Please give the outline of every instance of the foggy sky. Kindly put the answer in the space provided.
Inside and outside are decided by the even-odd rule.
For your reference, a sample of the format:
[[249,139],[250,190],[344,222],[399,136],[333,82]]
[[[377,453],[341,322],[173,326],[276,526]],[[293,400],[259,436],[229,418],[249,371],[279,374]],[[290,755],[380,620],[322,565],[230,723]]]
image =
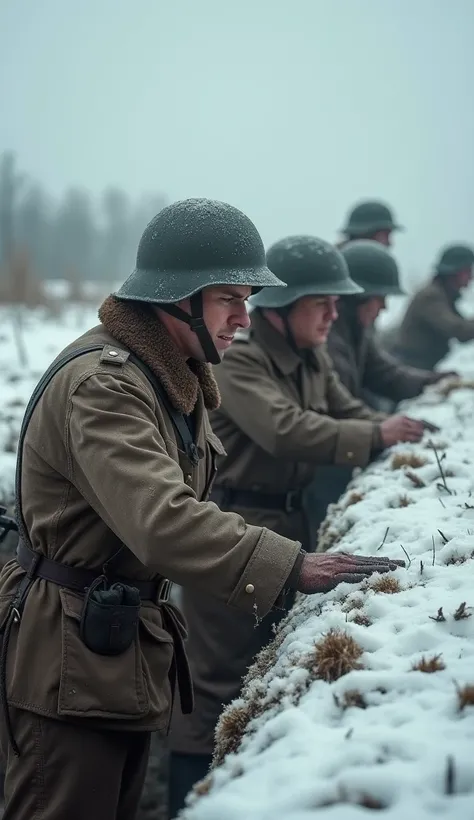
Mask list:
[[313,233],[334,242],[348,207],[361,197],[378,197],[390,202],[407,231],[398,237],[395,251],[406,273],[425,274],[439,246],[450,240],[474,240],[474,0],[80,0],[0,0],[0,150],[15,149],[21,167],[41,180],[56,195],[70,184],[84,185],[96,194],[109,184],[121,184],[133,195],[155,188],[163,190],[171,200],[195,195],[223,199],[243,209],[255,222],[266,244],[292,233]]

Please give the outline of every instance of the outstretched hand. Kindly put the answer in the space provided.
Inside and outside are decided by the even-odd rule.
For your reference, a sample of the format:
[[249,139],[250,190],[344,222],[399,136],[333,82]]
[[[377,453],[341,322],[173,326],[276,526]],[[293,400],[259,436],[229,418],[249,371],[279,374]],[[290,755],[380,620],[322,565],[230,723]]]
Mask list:
[[321,553],[317,554],[306,554],[303,560],[297,588],[301,592],[309,594],[329,591],[335,588],[341,582],[353,583],[359,583],[374,573],[385,573],[405,566],[405,562],[401,560],[379,557],[350,555],[346,553]]

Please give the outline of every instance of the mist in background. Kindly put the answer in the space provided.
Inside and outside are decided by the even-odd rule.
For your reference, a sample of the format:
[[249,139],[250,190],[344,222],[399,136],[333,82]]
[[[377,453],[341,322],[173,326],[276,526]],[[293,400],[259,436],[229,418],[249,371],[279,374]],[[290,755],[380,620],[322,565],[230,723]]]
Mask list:
[[[474,2],[467,0],[199,0],[65,0],[2,0],[0,7],[0,152],[15,152],[16,209],[31,205],[16,221],[15,234],[27,243],[42,219],[43,275],[57,276],[79,264],[68,248],[90,246],[77,275],[121,279],[129,273],[137,240],[149,216],[164,203],[195,195],[226,200],[253,218],[267,245],[289,233],[312,233],[335,242],[348,209],[360,198],[380,198],[390,204],[407,231],[396,236],[394,249],[407,284],[424,279],[440,246],[454,240],[474,242]],[[59,244],[63,249],[53,259],[47,253]],[[80,212],[82,233],[75,228]],[[115,245],[122,234],[122,252]]]

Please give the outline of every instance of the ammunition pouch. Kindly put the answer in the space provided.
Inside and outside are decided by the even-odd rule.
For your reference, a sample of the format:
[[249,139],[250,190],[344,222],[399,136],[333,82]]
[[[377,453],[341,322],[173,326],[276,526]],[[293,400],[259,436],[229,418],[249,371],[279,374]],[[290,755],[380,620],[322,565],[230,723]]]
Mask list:
[[113,656],[122,654],[131,646],[137,636],[140,608],[140,596],[138,588],[120,583],[113,583],[109,585],[105,576],[100,576],[89,588],[85,597],[80,624],[80,635],[81,639],[88,649],[97,654]]

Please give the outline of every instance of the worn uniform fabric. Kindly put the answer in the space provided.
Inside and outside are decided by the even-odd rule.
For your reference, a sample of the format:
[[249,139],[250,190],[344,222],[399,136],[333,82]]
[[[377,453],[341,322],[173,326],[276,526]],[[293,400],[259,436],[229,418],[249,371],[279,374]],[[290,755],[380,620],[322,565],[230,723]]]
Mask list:
[[5,789],[7,794],[13,795],[2,816],[4,820],[44,820],[131,820],[135,817],[139,804],[142,785],[145,776],[151,735],[146,732],[111,732],[95,731],[82,724],[68,725],[67,732],[59,721],[25,711],[13,710],[17,738],[22,750],[21,758],[15,757],[10,746],[5,744],[5,737],[1,735],[2,755],[8,762]]
[[383,350],[377,342],[372,329],[364,329],[358,321],[355,307],[340,301],[338,305],[338,318],[333,325],[328,340],[328,352],[342,382],[353,396],[363,398],[365,390],[389,399],[396,403],[420,394],[425,386],[433,382],[433,372],[403,365]]
[[[332,362],[342,382],[352,395],[360,399],[370,406],[379,405],[378,397],[390,400],[394,405],[404,399],[418,395],[426,385],[433,382],[433,373],[413,368],[400,364],[396,359],[385,352],[377,342],[371,329],[364,329],[357,320],[355,305],[350,305],[341,300],[338,304],[338,318],[333,325],[328,340],[327,348]],[[337,501],[346,488],[352,476],[352,471],[343,465],[317,468],[314,479],[306,494],[306,503],[311,523],[312,536],[316,538],[317,530],[325,515],[328,505]],[[373,416],[381,421],[389,416],[377,410]]]
[[448,354],[451,339],[466,342],[474,339],[474,319],[465,319],[459,312],[456,305],[461,293],[450,288],[449,280],[437,276],[433,281],[416,293],[409,304],[404,317],[397,331],[390,335],[389,350],[403,362],[414,367],[432,369]]
[[[114,574],[130,579],[151,580],[166,577],[251,616],[255,606],[263,615],[273,608],[300,551],[300,545],[257,526],[248,526],[240,516],[223,514],[214,503],[199,503],[207,498],[215,475],[216,456],[224,450],[209,424],[206,408],[216,408],[220,399],[210,366],[191,361],[187,364],[150,308],[108,298],[100,311],[102,323],[69,347],[99,342],[131,350],[145,362],[160,379],[175,409],[194,416],[199,462],[196,467],[179,447],[172,422],[142,371],[122,357],[117,365],[101,359],[100,350],[75,359],[56,374],[34,411],[24,442],[22,482],[23,514],[33,548],[51,559],[74,566],[100,570],[105,562],[120,552],[112,564]],[[83,644],[78,631],[83,596],[38,578],[31,587],[19,625],[12,626],[6,673],[8,704],[18,710],[63,722],[64,743],[69,744],[69,724],[79,721],[84,729],[167,733],[170,719],[171,699],[169,673],[174,651],[169,619],[155,601],[142,602],[138,638],[126,652],[115,657],[94,654]],[[12,597],[24,573],[15,561],[10,561],[0,574],[0,627],[4,622]],[[15,800],[8,771],[6,800]],[[5,732],[4,721],[0,721],[0,734]],[[78,745],[78,766],[83,757]],[[245,590],[252,583],[251,595]]]
[[[233,508],[247,520],[257,525],[270,527],[289,538],[298,538],[308,550],[314,548],[307,535],[307,519],[302,510],[267,509],[263,501],[261,508],[236,506],[226,501],[225,489],[279,494],[302,490],[312,479],[316,464],[366,465],[379,443],[379,428],[370,411],[346,391],[333,371],[327,355],[321,350],[310,353],[304,360],[291,349],[285,339],[256,310],[252,315],[252,332],[236,340],[215,372],[222,398],[221,408],[211,414],[213,429],[225,446],[227,455],[220,462],[214,494],[229,509]],[[284,614],[267,616],[256,607],[253,614],[227,610],[216,600],[196,589],[184,589],[183,608],[190,628],[187,646],[195,688],[196,708],[191,716],[174,715],[170,741],[173,751],[200,754],[211,754],[214,743],[214,728],[222,707],[238,695],[242,678],[257,652],[272,638],[275,621]]]

